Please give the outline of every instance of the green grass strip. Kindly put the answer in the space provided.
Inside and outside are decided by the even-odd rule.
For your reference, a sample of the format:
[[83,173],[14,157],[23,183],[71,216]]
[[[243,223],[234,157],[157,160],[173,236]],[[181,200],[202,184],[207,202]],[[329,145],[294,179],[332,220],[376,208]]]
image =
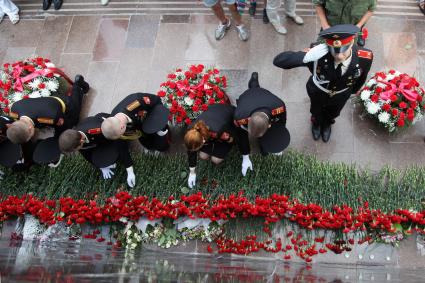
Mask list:
[[256,196],[268,196],[273,193],[284,194],[294,197],[305,203],[313,202],[328,208],[345,203],[354,208],[360,205],[359,199],[369,202],[371,208],[379,208],[386,212],[399,208],[413,209],[417,210],[424,209],[425,195],[425,168],[414,166],[401,170],[385,167],[378,173],[360,170],[354,165],[319,161],[314,156],[302,154],[294,151],[288,151],[284,156],[268,156],[252,155],[254,170],[245,177],[241,176],[241,157],[234,151],[221,166],[215,166],[208,162],[199,160],[197,170],[197,188],[187,191],[187,158],[185,154],[153,156],[140,154],[134,156],[136,180],[136,187],[131,189],[126,186],[126,173],[124,168],[118,167],[112,180],[104,181],[96,170],[80,156],[67,157],[58,168],[52,169],[47,167],[33,166],[28,173],[12,173],[6,170],[4,179],[0,181],[2,196],[32,193],[40,197],[56,198],[67,196],[86,199],[91,198],[95,192],[101,200],[113,195],[120,187],[135,195],[146,195],[163,199],[167,198],[171,195],[178,197],[184,192],[188,194],[200,191],[214,198],[221,194],[228,195],[243,190],[248,197],[252,199]]

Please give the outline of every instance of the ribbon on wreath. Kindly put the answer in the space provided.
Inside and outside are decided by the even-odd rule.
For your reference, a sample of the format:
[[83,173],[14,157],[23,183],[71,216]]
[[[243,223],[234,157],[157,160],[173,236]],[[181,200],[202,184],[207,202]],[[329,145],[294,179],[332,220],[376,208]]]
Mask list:
[[22,78],[21,79],[20,75],[22,72],[23,68],[19,66],[14,67],[13,76],[15,80],[16,80],[13,87],[16,91],[23,91],[23,84],[37,77],[41,76],[45,76],[51,73],[57,74],[61,76],[66,80],[67,80],[72,86],[73,82],[63,71],[58,68],[54,67],[50,67],[43,69],[37,70],[26,76]]
[[391,89],[380,93],[380,98],[384,100],[389,100],[392,94],[399,92],[409,101],[413,102],[417,100],[418,94],[410,89],[406,89],[406,86],[410,83],[406,82],[401,82],[398,87],[396,84],[383,81],[379,80],[376,82],[381,83],[391,87]]
[[[203,77],[200,82],[195,86],[187,86],[183,84],[179,81],[176,84],[177,87],[182,90],[194,93],[196,91],[197,91],[202,88],[205,89],[210,89],[211,87],[207,84],[206,83],[206,81]],[[207,87],[205,87],[206,84]]]

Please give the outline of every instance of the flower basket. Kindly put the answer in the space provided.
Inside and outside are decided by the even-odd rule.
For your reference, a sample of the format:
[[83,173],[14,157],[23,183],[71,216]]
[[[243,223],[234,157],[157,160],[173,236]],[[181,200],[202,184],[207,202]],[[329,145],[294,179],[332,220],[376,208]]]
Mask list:
[[424,91],[415,78],[403,73],[393,70],[386,72],[377,72],[366,84],[359,93],[358,102],[362,104],[367,115],[383,126],[390,132],[394,132],[402,128],[406,128],[414,124],[422,118],[424,113],[424,100],[423,102]]
[[194,120],[203,112],[207,110],[209,105],[221,103],[226,104],[230,102],[225,93],[227,85],[227,77],[221,76],[219,70],[212,68],[205,68],[202,64],[189,66],[187,70],[178,69],[173,73],[168,74],[167,81],[161,84],[157,95],[161,97],[163,104],[170,109],[170,113],[169,120],[172,125],[180,125],[178,126],[188,125]]
[[47,59],[39,57],[34,58],[30,58],[10,64],[11,63],[5,63],[0,70],[0,112],[7,114],[9,111],[9,106],[15,102],[22,99],[42,97],[47,97],[55,94],[67,92],[72,82],[63,72]]

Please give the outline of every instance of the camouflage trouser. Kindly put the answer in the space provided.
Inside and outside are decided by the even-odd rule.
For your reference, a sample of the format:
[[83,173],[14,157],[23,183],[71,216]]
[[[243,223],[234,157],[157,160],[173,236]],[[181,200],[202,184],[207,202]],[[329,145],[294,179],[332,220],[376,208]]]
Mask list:
[[[271,23],[281,23],[281,21],[280,17],[278,13],[278,9],[280,8],[282,1],[283,0],[268,0],[267,3],[266,9],[267,13],[267,15]],[[296,0],[286,0],[284,1],[285,13],[289,16],[295,17],[296,1]]]

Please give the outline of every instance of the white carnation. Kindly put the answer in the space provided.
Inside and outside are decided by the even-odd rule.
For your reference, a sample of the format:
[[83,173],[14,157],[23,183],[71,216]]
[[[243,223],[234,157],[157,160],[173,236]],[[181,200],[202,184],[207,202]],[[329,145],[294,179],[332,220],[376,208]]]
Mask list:
[[193,100],[193,99],[189,97],[185,97],[184,100],[185,104],[189,106],[192,106],[194,101]]
[[399,71],[395,71],[394,74],[395,76],[399,76],[401,73]]
[[59,83],[55,80],[50,80],[46,82],[46,88],[50,91],[56,91],[59,87]]
[[381,112],[378,116],[378,120],[382,123],[386,124],[389,120],[390,116],[390,114],[386,112]]
[[33,89],[38,89],[38,85],[42,82],[41,81],[39,78],[37,78],[35,79],[29,83],[29,86]]
[[377,86],[378,87],[385,89],[386,87],[386,85],[382,83],[378,83]]
[[29,94],[29,98],[37,98],[41,97],[41,95],[39,91],[35,91]]
[[361,96],[361,100],[366,101],[364,100],[368,100],[371,95],[371,92],[368,90],[363,90],[361,93],[360,98]]
[[47,97],[51,95],[50,91],[46,88],[40,90],[40,95],[43,97]]
[[367,112],[371,114],[375,114],[379,111],[380,107],[377,103],[371,102],[369,102],[366,104]]
[[46,67],[50,68],[54,68],[56,66],[51,62],[47,62],[49,63],[45,63]]
[[375,79],[370,79],[366,85],[369,87],[370,87],[376,84],[377,83]]
[[13,101],[17,101],[22,99],[24,95],[24,93],[20,92],[15,92],[13,95]]
[[391,74],[389,74],[386,76],[386,80],[389,81],[393,79],[394,79],[395,76]]
[[2,72],[0,72],[0,80],[4,82],[6,81],[8,77],[6,73]]

